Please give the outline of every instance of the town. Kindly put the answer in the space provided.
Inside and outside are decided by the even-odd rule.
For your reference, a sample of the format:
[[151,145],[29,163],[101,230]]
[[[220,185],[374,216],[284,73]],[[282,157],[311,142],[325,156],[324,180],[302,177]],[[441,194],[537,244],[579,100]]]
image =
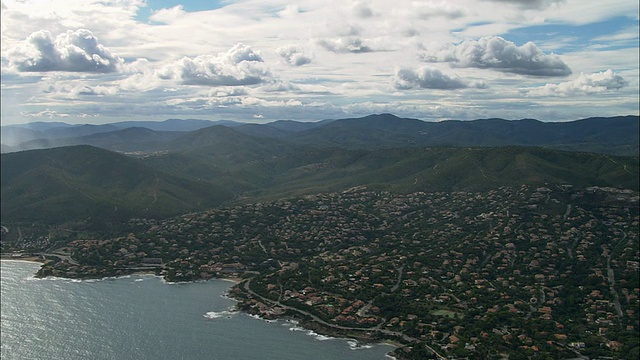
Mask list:
[[540,186],[502,187],[486,192],[423,192],[400,194],[361,187],[338,193],[319,194],[193,213],[166,220],[131,219],[131,226],[142,230],[112,239],[79,239],[56,251],[59,256],[50,256],[37,275],[82,278],[117,276],[143,271],[152,272],[174,282],[234,277],[238,283],[229,293],[239,301],[238,308],[265,318],[295,317],[302,319],[305,326],[330,335],[352,337],[368,341],[390,340],[399,346],[393,355],[402,358],[506,358],[510,359],[615,358],[638,358],[639,312],[639,229],[638,192],[597,187],[579,189],[569,184]]

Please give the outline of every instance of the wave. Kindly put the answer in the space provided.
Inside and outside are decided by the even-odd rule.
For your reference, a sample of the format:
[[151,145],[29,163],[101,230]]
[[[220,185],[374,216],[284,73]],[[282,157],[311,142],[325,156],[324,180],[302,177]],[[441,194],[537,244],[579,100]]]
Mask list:
[[281,320],[275,319],[267,319],[263,318],[258,315],[246,313],[244,313],[248,316],[252,318],[257,320],[261,320],[268,323],[274,323],[279,321]]
[[373,345],[367,344],[361,344],[356,341],[352,340],[346,342],[348,343],[350,349],[353,350],[368,349],[373,348]]
[[[274,322],[280,322],[282,326],[288,327],[288,330],[294,332],[304,332],[306,335],[313,336],[315,340],[319,341],[338,340],[345,340],[349,346],[350,350],[357,350],[370,349],[374,348],[375,344],[364,344],[352,339],[347,338],[335,337],[319,334],[312,330],[309,330],[301,326],[299,321],[294,319],[286,319],[270,320],[264,319],[257,315],[251,314],[245,314],[253,318],[261,320],[271,323]],[[387,357],[395,360],[395,358],[391,356]]]
[[226,291],[220,295],[221,298],[234,301],[234,302],[238,303],[241,302],[237,299],[231,296],[229,290]]
[[238,312],[229,310],[225,310],[223,311],[214,311],[208,312],[202,316],[206,317],[205,318],[211,319],[224,318],[222,317],[230,318],[234,316]]
[[312,330],[309,330],[299,326],[297,321],[293,320],[292,319],[291,323],[286,323],[282,325],[289,326],[289,331],[301,331],[306,333],[307,335],[312,336],[318,341],[337,340],[347,340],[350,350],[370,349],[375,346],[371,344],[363,344],[355,340],[346,338],[335,337],[319,334]]
[[162,278],[161,282],[164,284],[169,285],[186,285],[194,283],[193,281],[167,281],[166,279]]
[[111,281],[116,280],[127,279],[132,278],[132,275],[115,276],[111,276],[99,278],[80,279],[74,278],[57,277],[53,276],[49,276],[42,278],[32,275],[24,279],[27,281],[61,281],[67,283],[92,283],[104,281]]
[[315,338],[316,340],[323,341],[334,339],[334,338],[328,336],[317,334],[316,333]]
[[299,331],[304,332],[308,335],[314,337],[315,340],[321,341],[325,341],[334,339],[338,339],[337,338],[324,335],[316,333],[315,331],[306,329],[297,325],[297,323],[295,324],[286,324],[291,327],[289,327],[289,331]]

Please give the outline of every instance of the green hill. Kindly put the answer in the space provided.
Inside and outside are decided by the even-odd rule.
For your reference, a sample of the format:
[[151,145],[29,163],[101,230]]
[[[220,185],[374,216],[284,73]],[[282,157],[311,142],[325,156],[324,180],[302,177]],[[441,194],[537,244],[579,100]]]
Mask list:
[[1,181],[2,185],[2,222],[15,221],[57,223],[68,221],[87,221],[101,226],[105,223],[116,222],[139,216],[164,217],[194,210],[213,207],[232,197],[231,193],[214,185],[168,174],[160,170],[151,168],[139,160],[90,146],[75,146],[43,150],[34,150],[2,155]]
[[377,149],[373,150],[311,147],[291,144],[275,139],[255,138],[220,125],[190,133],[170,143],[176,150],[165,154],[136,159],[90,146],[76,146],[2,154],[2,222],[37,222],[56,224],[71,221],[84,221],[101,226],[135,217],[159,218],[239,202],[248,202],[297,195],[343,190],[358,186],[382,188],[397,192],[467,190],[486,190],[504,186],[556,184],[570,184],[578,186],[605,186],[638,190],[638,158],[563,151],[531,147],[452,147]]

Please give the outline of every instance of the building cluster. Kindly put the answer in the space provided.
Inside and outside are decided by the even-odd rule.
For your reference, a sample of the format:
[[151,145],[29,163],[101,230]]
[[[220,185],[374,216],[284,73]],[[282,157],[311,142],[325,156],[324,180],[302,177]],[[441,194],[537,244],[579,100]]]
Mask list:
[[577,189],[569,185],[540,187],[500,188],[485,192],[424,192],[401,194],[359,188],[339,193],[321,194],[194,213],[148,225],[145,231],[114,239],[74,241],[65,249],[78,264],[51,262],[43,267],[41,275],[78,276],[114,276],[147,269],[176,282],[227,276],[251,278],[251,289],[272,302],[244,296],[244,306],[266,317],[276,317],[286,312],[278,304],[307,312],[337,327],[369,328],[405,334],[418,342],[411,345],[417,355],[424,344],[452,357],[488,356],[503,353],[558,357],[570,354],[602,356],[637,350],[640,286],[638,282],[638,193],[608,188]]

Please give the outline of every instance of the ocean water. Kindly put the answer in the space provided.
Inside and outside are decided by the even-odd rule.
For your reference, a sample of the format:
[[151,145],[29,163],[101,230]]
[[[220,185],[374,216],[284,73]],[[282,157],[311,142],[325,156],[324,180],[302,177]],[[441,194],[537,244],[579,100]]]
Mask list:
[[331,359],[388,359],[387,353],[394,348],[386,345],[372,345],[360,346],[352,340],[328,338],[302,329],[290,321],[264,321],[242,313],[231,311],[235,302],[223,296],[232,284],[219,280],[195,283],[169,284],[154,276],[131,276],[122,278],[81,281],[65,279],[37,279],[33,277],[39,264],[16,261],[1,261],[0,273],[1,303],[0,343],[2,360],[27,359],[96,359],[292,359]]

